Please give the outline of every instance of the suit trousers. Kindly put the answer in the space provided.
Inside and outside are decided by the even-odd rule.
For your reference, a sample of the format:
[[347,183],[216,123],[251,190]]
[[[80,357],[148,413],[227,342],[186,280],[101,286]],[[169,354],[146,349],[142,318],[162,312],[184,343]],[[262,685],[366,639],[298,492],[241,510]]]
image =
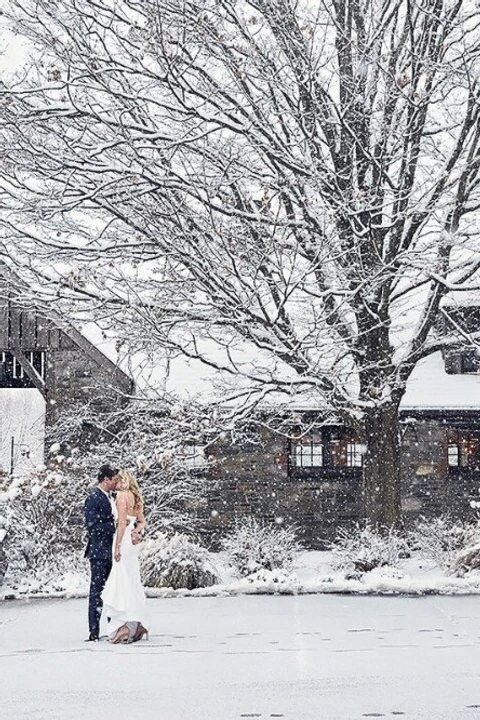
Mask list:
[[90,559],[91,577],[89,599],[89,631],[91,635],[99,636],[100,619],[103,605],[101,594],[104,588],[112,567],[112,558],[107,559]]

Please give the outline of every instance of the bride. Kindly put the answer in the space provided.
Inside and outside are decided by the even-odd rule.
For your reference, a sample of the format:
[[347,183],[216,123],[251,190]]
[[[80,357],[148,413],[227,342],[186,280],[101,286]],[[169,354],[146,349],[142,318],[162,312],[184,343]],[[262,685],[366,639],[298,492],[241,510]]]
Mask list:
[[107,631],[110,642],[114,643],[139,641],[146,635],[148,640],[148,621],[145,596],[141,583],[138,556],[138,545],[141,533],[145,526],[145,520],[143,512],[143,501],[137,481],[133,475],[125,471],[120,471],[117,484],[116,511],[117,526],[113,544],[113,566],[102,594],[104,616],[108,618]]

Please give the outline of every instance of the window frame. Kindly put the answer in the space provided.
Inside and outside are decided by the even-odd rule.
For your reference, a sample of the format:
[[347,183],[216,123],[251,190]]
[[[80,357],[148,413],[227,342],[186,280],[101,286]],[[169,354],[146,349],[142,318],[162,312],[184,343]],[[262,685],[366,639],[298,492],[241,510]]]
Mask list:
[[[364,446],[350,429],[341,426],[327,426],[320,428],[315,428],[303,434],[299,433],[297,437],[291,437],[289,441],[288,454],[288,478],[297,479],[312,477],[353,476],[361,474],[363,469]],[[314,444],[322,446],[322,465],[297,465],[296,460],[297,455],[296,445],[309,436],[318,435],[322,441]],[[350,445],[354,445],[354,456],[361,459],[361,464],[355,464],[349,449]]]
[[[450,427],[447,432],[447,440],[446,457],[447,467],[449,472],[474,472],[480,470],[480,431],[460,428]],[[449,461],[456,455],[456,463]]]
[[[204,472],[208,466],[208,457],[206,453],[206,445],[207,444],[193,441],[183,444],[183,457],[187,473],[196,474]],[[196,459],[201,457],[201,459],[197,464]],[[200,452],[195,452],[196,447]],[[193,450],[193,452],[189,452],[189,450]]]
[[[292,441],[292,455],[291,453],[292,462],[296,468],[303,470],[317,468],[323,468],[325,465],[325,438],[321,432],[316,431],[307,434],[302,438]],[[302,463],[298,464],[296,460],[300,457],[301,461],[305,457],[309,457],[312,461],[306,464]],[[301,442],[310,436],[313,438],[310,442]],[[315,463],[313,458],[320,458],[320,462]],[[319,449],[321,452],[314,451],[314,449]],[[318,437],[318,441],[314,440]]]

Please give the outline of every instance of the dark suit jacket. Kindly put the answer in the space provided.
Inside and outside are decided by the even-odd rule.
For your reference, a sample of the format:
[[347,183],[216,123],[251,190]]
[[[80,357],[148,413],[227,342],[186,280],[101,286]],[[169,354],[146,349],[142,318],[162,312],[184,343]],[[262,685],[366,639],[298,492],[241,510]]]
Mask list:
[[113,539],[115,531],[115,524],[110,501],[103,491],[97,487],[87,497],[85,503],[85,523],[89,537],[85,554],[90,560],[107,560],[112,558],[112,551]]

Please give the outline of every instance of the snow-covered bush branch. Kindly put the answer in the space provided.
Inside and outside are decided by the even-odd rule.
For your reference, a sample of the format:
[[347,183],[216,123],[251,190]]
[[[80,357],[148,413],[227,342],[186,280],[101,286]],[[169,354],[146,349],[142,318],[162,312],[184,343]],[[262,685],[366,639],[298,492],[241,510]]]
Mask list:
[[364,573],[383,566],[396,567],[400,561],[410,555],[410,550],[407,540],[392,529],[385,531],[381,533],[372,528],[368,524],[364,527],[357,524],[352,529],[340,529],[332,546],[334,567],[348,574],[357,573]]
[[19,586],[29,578],[39,587],[48,581],[51,586],[52,580],[76,569],[80,574],[86,570],[82,550],[84,546],[83,503],[91,482],[90,478],[80,472],[64,472],[59,469],[40,468],[37,472],[27,477],[8,480],[0,498],[0,513],[3,517],[4,532],[3,547],[6,562],[5,583],[9,586]]
[[421,518],[415,525],[410,534],[410,543],[413,548],[418,550],[422,557],[434,561],[443,571],[454,571],[457,556],[464,551],[480,542],[480,529],[477,523],[471,523],[456,521],[446,515],[438,518]]
[[240,576],[247,576],[262,570],[289,570],[302,547],[297,540],[294,528],[282,527],[278,525],[269,525],[260,522],[252,517],[238,520],[233,531],[223,538],[222,547],[229,563]]
[[216,569],[214,556],[207,550],[184,535],[176,533],[171,537],[158,532],[155,537],[142,543],[140,557],[142,580],[146,586],[155,588],[168,587],[175,589],[185,588],[192,589],[211,586],[219,580],[218,570]]

